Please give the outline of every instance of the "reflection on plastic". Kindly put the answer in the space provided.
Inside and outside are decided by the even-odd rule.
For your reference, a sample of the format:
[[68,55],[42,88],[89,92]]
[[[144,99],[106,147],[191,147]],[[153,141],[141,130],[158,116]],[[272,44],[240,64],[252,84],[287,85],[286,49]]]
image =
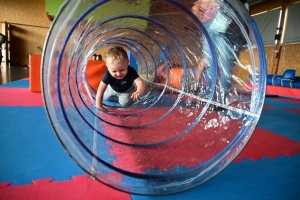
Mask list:
[[[263,46],[258,30],[244,7],[238,1],[199,0],[135,1],[119,0],[113,1],[76,0],[66,1],[54,21],[49,33],[43,54],[43,94],[48,116],[61,143],[78,165],[98,180],[117,189],[131,193],[150,195],[158,195],[174,193],[192,188],[206,181],[224,169],[241,151],[249,139],[258,121],[264,100],[266,64]],[[110,105],[107,113],[102,112],[94,107],[95,90],[86,79],[86,69],[88,61],[97,51],[117,44],[129,50],[136,60],[139,74],[146,84],[146,93],[130,107],[120,108]]]

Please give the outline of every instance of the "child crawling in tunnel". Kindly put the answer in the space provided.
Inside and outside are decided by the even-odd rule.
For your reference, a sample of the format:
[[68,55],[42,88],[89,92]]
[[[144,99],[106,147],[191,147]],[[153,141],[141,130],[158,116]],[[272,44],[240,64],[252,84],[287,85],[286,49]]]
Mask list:
[[145,88],[143,81],[139,76],[133,67],[128,65],[129,61],[126,51],[121,47],[118,46],[110,48],[104,55],[104,60],[106,63],[107,69],[102,80],[99,85],[96,96],[96,107],[103,111],[108,112],[103,106],[103,101],[113,101],[119,103],[123,107],[130,106],[133,102],[133,100],[136,100],[142,96],[144,92]]

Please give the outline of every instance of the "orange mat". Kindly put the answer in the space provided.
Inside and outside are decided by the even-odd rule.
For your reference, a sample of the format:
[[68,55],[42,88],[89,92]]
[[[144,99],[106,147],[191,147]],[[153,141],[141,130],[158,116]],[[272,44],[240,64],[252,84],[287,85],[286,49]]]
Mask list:
[[[86,71],[86,78],[89,84],[96,90],[97,90],[99,84],[106,70],[105,62],[100,60],[89,60],[87,64]],[[29,55],[30,69],[30,75],[29,79],[30,81],[29,86],[29,90],[32,92],[41,92],[41,61],[42,55],[37,55],[31,54]]]
[[89,84],[96,90],[98,89],[98,86],[107,69],[105,65],[105,62],[100,60],[89,60],[87,64],[86,71],[86,78]]
[[[182,85],[182,78],[184,71],[184,70],[185,69],[181,68],[173,67],[175,68],[170,68],[169,76],[169,80],[168,85],[175,88],[180,89],[181,89]],[[158,83],[165,84],[166,80],[163,78],[162,77],[159,81],[158,79]]]
[[31,54],[29,56],[29,82],[30,82],[29,86],[29,90],[32,92],[41,92],[41,72],[40,74],[41,68],[41,55],[37,55]]

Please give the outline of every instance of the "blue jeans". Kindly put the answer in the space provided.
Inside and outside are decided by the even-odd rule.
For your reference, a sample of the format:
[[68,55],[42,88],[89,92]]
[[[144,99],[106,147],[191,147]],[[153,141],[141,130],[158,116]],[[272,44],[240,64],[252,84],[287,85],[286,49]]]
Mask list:
[[116,92],[115,89],[114,91],[110,85],[108,85],[106,90],[104,94],[103,100],[117,102],[123,107],[125,107],[131,105],[133,102],[132,98],[130,98],[132,94],[135,90],[135,86],[134,83],[131,87],[124,92],[122,93]]

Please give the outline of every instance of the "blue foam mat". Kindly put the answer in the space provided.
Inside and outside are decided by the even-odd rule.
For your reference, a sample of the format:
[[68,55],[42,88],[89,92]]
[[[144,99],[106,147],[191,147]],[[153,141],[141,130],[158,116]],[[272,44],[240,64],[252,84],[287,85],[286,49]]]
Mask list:
[[253,200],[262,199],[283,200],[281,199],[290,200],[294,200],[300,197],[300,155],[296,155],[292,157],[285,157],[283,156],[276,159],[262,158],[261,160],[257,161],[244,160],[243,162],[230,164],[228,167],[215,177],[201,185],[187,191],[176,194],[164,196],[147,196],[131,195],[133,200],[200,200],[198,199],[211,200],[221,199],[230,200],[234,199]]
[[265,98],[265,100],[264,104],[271,107],[275,109],[300,109],[300,101],[299,99],[299,103],[295,103],[286,101],[282,101],[281,99],[275,98]]
[[289,111],[280,110],[274,109],[276,110],[263,110],[263,112],[261,116],[257,125],[259,127],[265,130],[268,130],[276,134],[285,136],[291,139],[296,141],[300,141],[300,130],[297,124],[299,124],[300,120],[300,115],[296,113],[288,112]]
[[300,101],[299,99],[299,103],[295,103],[291,102],[283,101],[277,98],[267,98],[266,97],[264,106],[265,105],[273,108],[274,109],[263,109],[261,116],[257,125],[259,127],[265,130],[268,130],[276,134],[285,136],[291,139],[296,141],[300,141],[300,131],[298,127],[296,125],[300,123],[300,115],[296,113],[285,110],[286,109],[299,109],[300,111]]
[[0,140],[0,182],[13,182],[13,185],[26,184],[31,183],[31,180],[46,178],[53,178],[57,181],[62,180],[71,180],[71,176],[85,174],[85,172],[70,158],[57,139],[51,127],[43,107],[12,107],[0,106],[0,112],[2,115],[0,122],[1,129]]
[[1,85],[0,86],[1,87],[16,88],[29,88],[29,80],[17,80],[19,81],[15,81],[11,82]]

